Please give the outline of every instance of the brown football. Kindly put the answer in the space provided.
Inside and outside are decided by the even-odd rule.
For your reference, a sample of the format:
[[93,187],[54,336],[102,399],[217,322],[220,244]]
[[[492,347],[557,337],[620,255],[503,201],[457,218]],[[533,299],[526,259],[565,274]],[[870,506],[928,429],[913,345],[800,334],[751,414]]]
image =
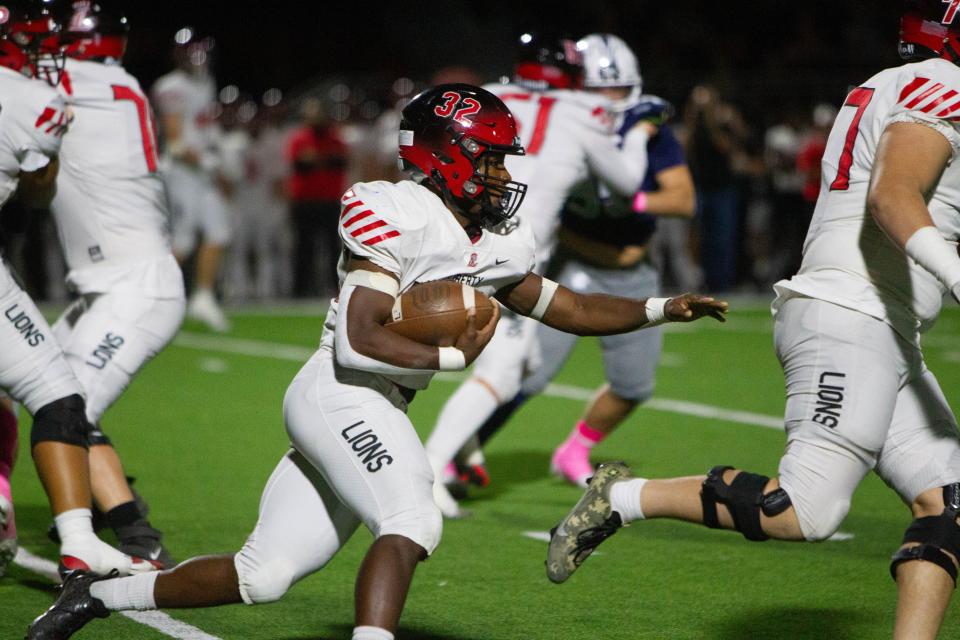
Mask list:
[[486,325],[493,313],[492,303],[485,294],[465,284],[451,281],[434,281],[415,285],[398,297],[393,307],[392,318],[385,326],[392,331],[418,342],[435,346],[452,346],[466,327],[467,317],[467,308],[472,301],[477,310],[476,325],[478,329]]

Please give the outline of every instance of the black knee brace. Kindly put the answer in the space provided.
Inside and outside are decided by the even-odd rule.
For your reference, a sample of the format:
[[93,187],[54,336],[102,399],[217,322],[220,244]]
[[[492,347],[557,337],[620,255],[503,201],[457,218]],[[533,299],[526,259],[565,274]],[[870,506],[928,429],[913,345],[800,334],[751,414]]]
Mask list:
[[915,519],[908,528],[901,543],[920,543],[915,546],[901,549],[893,555],[891,563],[891,575],[895,581],[897,568],[902,562],[913,560],[922,560],[934,563],[946,571],[952,578],[956,587],[958,576],[957,567],[946,552],[948,552],[960,561],[960,527],[957,523],[957,519],[960,514],[960,482],[943,487],[944,510],[940,515],[923,517]]
[[99,425],[91,425],[90,430],[88,433],[88,446],[94,446],[101,445],[112,446],[112,441],[101,429]]
[[88,437],[91,428],[85,417],[85,404],[82,397],[75,394],[49,403],[35,413],[31,433],[31,447],[35,447],[38,443],[51,441],[64,443],[88,448]]
[[760,519],[760,510],[769,517],[777,516],[791,506],[790,498],[781,487],[767,494],[762,493],[770,477],[742,471],[735,477],[729,486],[723,482],[723,473],[731,466],[717,466],[712,468],[703,482],[701,492],[704,524],[711,528],[721,528],[717,514],[716,503],[725,504],[732,515],[735,529],[743,534],[746,539],[754,541],[763,541],[769,538],[762,530]]

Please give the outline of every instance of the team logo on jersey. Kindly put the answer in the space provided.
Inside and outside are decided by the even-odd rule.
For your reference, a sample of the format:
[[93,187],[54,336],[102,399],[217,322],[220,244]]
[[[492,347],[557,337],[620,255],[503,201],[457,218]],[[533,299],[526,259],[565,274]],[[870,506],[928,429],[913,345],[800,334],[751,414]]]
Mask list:
[[48,106],[43,111],[34,124],[36,128],[54,136],[62,136],[65,132],[69,123],[69,119],[67,113]]
[[4,311],[6,317],[17,331],[21,334],[30,347],[36,347],[46,339],[41,330],[25,311],[21,309],[18,310],[19,304],[15,303]]
[[393,457],[371,428],[362,429],[365,422],[361,420],[343,429],[341,434],[369,472],[376,473],[384,466],[392,464]]
[[111,332],[107,332],[104,337],[91,354],[86,364],[94,368],[102,370],[113,358],[119,349],[125,342],[124,338]]
[[470,254],[467,264],[468,267],[476,267],[478,263],[478,254],[474,252]]
[[825,372],[820,375],[816,403],[812,420],[829,428],[835,428],[839,425],[844,397],[845,388],[841,383],[847,374],[836,372]]

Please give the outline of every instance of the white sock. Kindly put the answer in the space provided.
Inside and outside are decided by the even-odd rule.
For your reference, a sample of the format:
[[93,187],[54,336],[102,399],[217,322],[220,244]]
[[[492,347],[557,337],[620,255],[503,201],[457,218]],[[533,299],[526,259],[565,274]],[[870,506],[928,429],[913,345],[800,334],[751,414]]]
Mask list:
[[635,478],[614,483],[610,490],[611,509],[619,513],[624,523],[636,520],[644,519],[641,503],[641,491],[647,480],[643,478]]
[[114,611],[133,610],[149,610],[156,609],[154,594],[154,588],[159,572],[149,572],[121,578],[117,578],[95,582],[89,587],[92,596],[102,601],[107,608]]
[[78,539],[87,539],[95,536],[92,526],[92,514],[90,509],[79,508],[62,512],[54,518],[56,528],[63,545],[66,546]]
[[436,473],[452,460],[460,449],[479,429],[500,404],[486,386],[472,379],[463,383],[444,405],[433,431],[427,440],[425,448]]
[[395,635],[384,629],[370,626],[359,626],[354,628],[352,638],[352,640],[394,640],[394,636]]

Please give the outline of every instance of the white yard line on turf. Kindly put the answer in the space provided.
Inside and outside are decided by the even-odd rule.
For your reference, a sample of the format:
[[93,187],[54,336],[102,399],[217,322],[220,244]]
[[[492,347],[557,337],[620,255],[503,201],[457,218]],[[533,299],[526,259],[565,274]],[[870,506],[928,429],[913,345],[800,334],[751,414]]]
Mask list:
[[[130,619],[143,625],[150,627],[167,636],[180,640],[221,640],[219,637],[206,633],[199,629],[159,611],[125,611],[120,613]],[[23,568],[45,577],[56,583],[60,583],[57,564],[50,560],[35,555],[20,546],[13,562]]]
[[[180,347],[257,357],[265,357],[304,363],[315,353],[315,349],[292,345],[263,341],[185,332],[181,332],[172,343]],[[687,401],[664,398],[653,398],[644,404],[646,408],[667,412],[752,425],[779,430],[783,429],[782,417],[728,409]],[[560,384],[549,384],[543,395],[581,401],[587,401],[593,397],[595,390],[576,386]],[[463,380],[463,373],[439,373],[435,377],[438,381],[457,382]]]

